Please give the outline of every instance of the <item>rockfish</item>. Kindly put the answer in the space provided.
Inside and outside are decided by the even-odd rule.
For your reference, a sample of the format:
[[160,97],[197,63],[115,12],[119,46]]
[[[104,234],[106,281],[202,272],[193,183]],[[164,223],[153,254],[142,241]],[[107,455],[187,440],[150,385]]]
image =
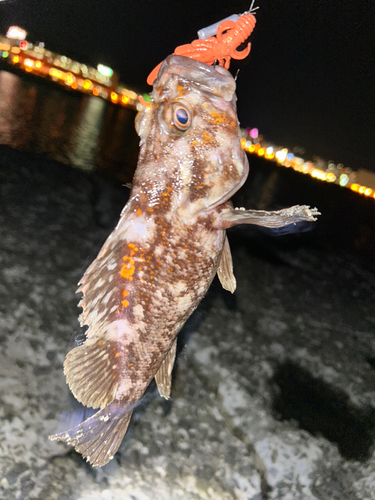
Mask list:
[[202,299],[217,272],[223,287],[233,292],[236,286],[226,229],[238,224],[255,224],[268,227],[280,227],[303,220],[313,221],[318,212],[305,206],[273,212],[233,209],[230,198],[244,183],[248,174],[248,160],[240,144],[239,127],[236,111],[235,80],[227,70],[219,66],[213,67],[182,56],[169,56],[163,63],[153,87],[150,103],[136,116],[136,129],[140,137],[140,152],[129,200],[122,212],[117,225],[80,281],[78,291],[82,293],[80,324],[88,326],[85,342],[68,353],[64,363],[64,371],[68,385],[78,401],[99,411],[79,425],[49,438],[63,441],[72,446],[94,466],[102,466],[114,457],[126,432],[133,409],[154,377],[161,395],[168,399],[170,394],[172,370],[175,358],[177,334]]

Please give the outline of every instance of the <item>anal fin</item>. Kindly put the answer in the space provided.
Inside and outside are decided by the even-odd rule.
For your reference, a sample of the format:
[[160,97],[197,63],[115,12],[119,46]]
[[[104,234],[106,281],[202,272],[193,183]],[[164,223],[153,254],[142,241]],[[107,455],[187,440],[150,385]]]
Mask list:
[[177,337],[173,343],[171,347],[163,361],[158,371],[155,375],[155,379],[160,396],[166,398],[164,399],[169,399],[171,390],[171,383],[172,385],[171,376],[175,360],[176,355],[177,343]]
[[58,440],[72,446],[93,466],[103,466],[109,462],[117,451],[127,430],[131,417],[133,411],[121,406],[116,401],[96,413],[91,417],[80,424],[63,432],[48,437],[52,441]]
[[236,289],[236,280],[233,271],[233,265],[230,247],[229,244],[228,238],[226,235],[221,257],[221,258],[217,272],[218,277],[223,288],[233,293]]

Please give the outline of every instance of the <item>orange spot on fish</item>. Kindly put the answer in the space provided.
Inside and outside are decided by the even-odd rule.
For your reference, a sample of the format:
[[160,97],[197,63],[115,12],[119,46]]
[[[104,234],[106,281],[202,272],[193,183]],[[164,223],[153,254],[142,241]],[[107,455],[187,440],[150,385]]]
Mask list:
[[103,346],[104,345],[104,341],[102,340],[98,340],[98,342],[97,342],[99,346]]
[[132,243],[130,243],[129,242],[128,247],[136,252],[138,251],[138,248]]
[[203,134],[203,138],[204,136],[205,141],[209,142],[213,142],[214,140],[208,133],[204,131]]
[[129,300],[128,302],[125,298],[125,300],[121,301],[121,305],[122,304],[124,308],[128,307],[129,304]]
[[142,215],[142,212],[138,207],[137,211],[137,215],[140,216]]
[[116,352],[115,354],[115,358],[119,357],[120,356],[119,352]]
[[134,274],[135,268],[134,264],[134,260],[133,258],[128,256],[124,256],[123,259],[125,262],[122,266],[120,271],[120,275],[125,279],[132,280],[132,275]]
[[123,290],[122,293],[123,296],[125,297],[129,295],[129,292],[127,290]]
[[223,115],[219,113],[215,112],[211,112],[210,115],[213,119],[213,124],[219,124],[223,123],[227,121],[227,118]]

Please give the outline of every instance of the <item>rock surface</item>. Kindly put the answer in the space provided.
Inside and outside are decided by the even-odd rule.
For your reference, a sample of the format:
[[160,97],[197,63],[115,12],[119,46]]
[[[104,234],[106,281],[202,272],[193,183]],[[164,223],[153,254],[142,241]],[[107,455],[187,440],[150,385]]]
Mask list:
[[0,220],[0,402],[0,496],[5,500],[163,499],[268,500],[368,500],[375,499],[375,349],[374,320],[375,273],[351,257],[308,245],[297,234],[277,240],[248,229],[229,234],[238,286],[235,296],[223,291],[216,280],[203,303],[182,331],[177,365],[174,372],[172,400],[162,401],[152,385],[134,415],[130,429],[114,460],[102,468],[91,468],[79,455],[62,444],[49,442],[47,436],[56,431],[62,413],[74,407],[61,369],[66,352],[79,334],[76,284],[109,233],[126,198],[126,189],[62,165],[1,147],[0,152],[1,205]]

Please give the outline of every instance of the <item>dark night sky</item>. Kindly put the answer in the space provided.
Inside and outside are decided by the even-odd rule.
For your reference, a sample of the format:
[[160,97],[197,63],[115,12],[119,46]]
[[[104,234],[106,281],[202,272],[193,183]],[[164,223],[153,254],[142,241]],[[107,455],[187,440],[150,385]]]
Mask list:
[[[242,126],[257,126],[267,139],[284,146],[302,146],[312,153],[356,169],[362,167],[375,171],[375,86],[375,4],[374,0],[258,0],[257,26],[252,36],[252,50],[247,60],[232,63],[233,70],[240,68],[238,79],[238,112]],[[80,57],[81,61],[109,64],[120,73],[123,82],[136,89],[150,91],[145,82],[148,73],[178,45],[191,42],[196,36],[196,31],[231,14],[248,10],[250,0],[213,1],[209,0],[132,0],[128,1],[98,0],[10,0],[0,3],[0,32],[4,33],[10,24],[17,24],[30,31],[29,41],[43,40],[49,48],[64,51],[67,56]]]

